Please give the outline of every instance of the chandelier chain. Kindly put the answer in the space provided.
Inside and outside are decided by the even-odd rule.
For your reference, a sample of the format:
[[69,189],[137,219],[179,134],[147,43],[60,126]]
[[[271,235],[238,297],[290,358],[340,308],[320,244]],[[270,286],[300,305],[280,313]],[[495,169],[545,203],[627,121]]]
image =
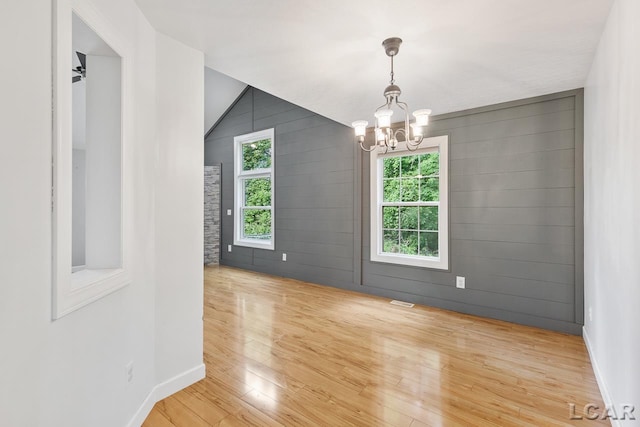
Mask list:
[[395,82],[394,77],[394,56],[391,56],[391,70],[390,74],[391,78],[390,83],[392,86]]

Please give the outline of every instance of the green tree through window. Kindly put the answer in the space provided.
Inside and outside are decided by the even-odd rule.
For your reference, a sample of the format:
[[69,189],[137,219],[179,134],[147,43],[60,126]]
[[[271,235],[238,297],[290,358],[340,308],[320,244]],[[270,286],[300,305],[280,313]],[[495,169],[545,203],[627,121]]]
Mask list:
[[257,209],[271,206],[271,180],[268,178],[256,178],[254,179],[244,179],[244,185],[245,209],[243,219],[243,234],[245,238],[260,239],[269,239],[271,235],[271,209]]
[[383,252],[409,255],[438,257],[438,203],[433,203],[439,201],[439,152],[430,153],[389,157],[383,158],[383,183],[382,224]]
[[247,171],[259,169],[267,169],[271,167],[271,139],[264,139],[258,141],[242,144],[243,170]]

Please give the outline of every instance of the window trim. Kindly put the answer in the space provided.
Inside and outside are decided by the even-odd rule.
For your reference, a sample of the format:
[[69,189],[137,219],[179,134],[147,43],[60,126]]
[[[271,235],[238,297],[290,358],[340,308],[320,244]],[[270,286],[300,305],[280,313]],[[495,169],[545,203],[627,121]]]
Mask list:
[[[129,164],[129,137],[134,134],[134,124],[128,115],[134,98],[132,86],[133,69],[130,65],[133,57],[133,47],[120,30],[89,3],[69,0],[56,0],[53,9],[53,60],[52,64],[53,84],[52,175],[52,205],[51,209],[52,233],[51,275],[52,283],[51,318],[55,321],[130,284],[131,280],[131,227],[133,214],[131,200],[132,176]],[[73,270],[72,262],[72,92],[69,68],[72,52],[72,17],[73,13],[82,20],[121,57],[121,104],[120,193],[120,268]]]
[[[233,239],[234,245],[262,249],[271,250],[275,250],[275,175],[274,171],[275,159],[275,132],[273,128],[263,130],[234,137],[234,233]],[[271,205],[269,208],[271,211],[271,236],[270,241],[242,238],[242,232],[244,203],[243,187],[241,183],[244,179],[251,178],[268,178],[271,180]],[[242,145],[262,140],[269,139],[271,142],[271,167],[246,171],[242,171]],[[268,207],[250,207],[251,209],[264,208]]]
[[[370,153],[370,261],[375,262],[380,262],[442,270],[449,270],[449,198],[448,183],[449,179],[448,168],[448,135],[425,138],[418,149],[414,151],[409,151],[404,143],[399,144],[396,150],[384,154],[374,151]],[[439,151],[439,193],[438,226],[438,240],[439,258],[416,255],[382,253],[382,237],[383,229],[381,221],[381,212],[383,204],[382,163],[381,159],[407,155],[407,153],[416,154],[421,154],[434,151],[434,148]],[[406,202],[407,206],[412,203]]]

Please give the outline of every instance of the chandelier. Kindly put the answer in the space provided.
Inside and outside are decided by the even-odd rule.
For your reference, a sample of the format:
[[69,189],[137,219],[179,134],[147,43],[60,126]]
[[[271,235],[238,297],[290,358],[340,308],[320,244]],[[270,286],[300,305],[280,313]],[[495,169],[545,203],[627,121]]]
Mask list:
[[[412,112],[416,122],[410,123],[408,108],[406,103],[399,101],[400,89],[395,83],[394,76],[394,58],[398,53],[402,39],[395,37],[386,39],[382,42],[385,52],[391,59],[390,84],[384,90],[385,103],[375,110],[375,141],[368,146],[364,144],[368,122],[364,120],[353,121],[352,126],[355,130],[355,137],[362,150],[369,152],[379,147],[382,151],[395,150],[398,144],[404,142],[407,148],[412,151],[418,148],[423,139],[424,127],[429,124],[430,109],[422,109]],[[391,119],[395,109],[404,115],[404,127],[399,127],[394,130],[391,126]]]

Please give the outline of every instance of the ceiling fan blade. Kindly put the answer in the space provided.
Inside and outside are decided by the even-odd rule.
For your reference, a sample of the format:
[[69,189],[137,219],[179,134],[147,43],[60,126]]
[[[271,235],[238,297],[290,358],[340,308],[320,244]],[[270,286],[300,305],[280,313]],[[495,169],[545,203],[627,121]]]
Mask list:
[[82,69],[86,69],[86,55],[80,52],[76,51],[76,53],[80,62]]
[[72,80],[72,84],[73,83],[77,82],[81,80],[81,76],[73,76]]

